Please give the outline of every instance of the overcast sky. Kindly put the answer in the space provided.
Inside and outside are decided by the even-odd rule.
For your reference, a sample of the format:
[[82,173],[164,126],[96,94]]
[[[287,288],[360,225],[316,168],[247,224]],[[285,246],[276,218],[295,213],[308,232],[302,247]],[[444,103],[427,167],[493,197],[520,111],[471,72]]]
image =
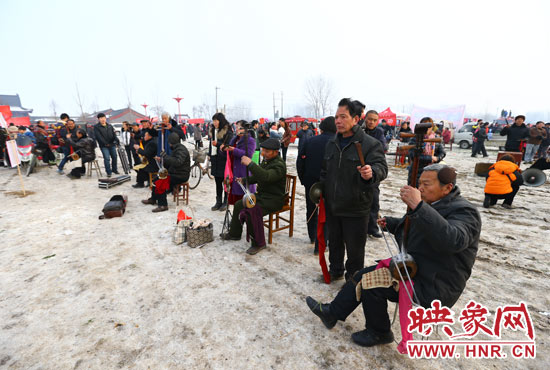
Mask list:
[[0,0],[0,41],[4,55],[0,61],[0,94],[20,94],[23,106],[34,109],[34,114],[50,114],[52,98],[57,103],[57,111],[79,115],[75,84],[79,86],[85,110],[126,107],[128,90],[134,109],[143,112],[141,104],[162,105],[170,112],[177,113],[176,95],[183,97],[181,112],[192,114],[192,107],[208,100],[213,104],[216,85],[221,88],[218,93],[219,105],[250,105],[254,116],[273,117],[273,92],[277,93],[277,110],[280,103],[280,91],[284,92],[284,116],[293,115],[305,102],[305,80],[321,75],[333,82],[335,104],[340,97],[352,97],[363,101],[368,108],[383,109],[389,106],[395,111],[409,110],[414,105],[436,108],[465,104],[467,113],[494,114],[506,107],[515,114],[539,111],[542,119],[550,121],[549,89],[550,33],[547,23],[550,13],[550,1],[467,0],[455,1],[366,1],[283,0],[271,1],[159,0],[155,1],[127,0],[61,1]]

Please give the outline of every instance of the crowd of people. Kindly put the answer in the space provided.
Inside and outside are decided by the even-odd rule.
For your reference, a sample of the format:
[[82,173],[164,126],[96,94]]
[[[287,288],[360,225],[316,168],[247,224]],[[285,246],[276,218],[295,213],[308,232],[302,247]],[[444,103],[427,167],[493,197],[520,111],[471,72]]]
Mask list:
[[[315,254],[319,253],[317,216],[319,206],[308,196],[313,186],[321,189],[326,220],[323,244],[328,245],[329,275],[332,281],[344,279],[346,283],[331,303],[323,304],[308,296],[307,304],[329,330],[339,321],[344,321],[361,302],[366,320],[366,329],[352,335],[353,341],[365,347],[393,341],[387,310],[387,301],[398,301],[400,297],[393,287],[372,286],[364,282],[383,265],[364,267],[365,248],[369,237],[381,239],[383,230],[391,232],[418,266],[418,274],[413,278],[416,303],[428,308],[435,298],[451,308],[464,290],[475,260],[481,228],[481,219],[477,208],[461,196],[455,169],[444,162],[445,144],[451,139],[448,129],[440,130],[429,116],[419,122],[427,129],[419,137],[405,121],[397,131],[385,122],[380,125],[378,112],[368,109],[359,101],[346,98],[339,102],[335,116],[325,117],[316,131],[306,120],[295,136],[298,140],[297,173],[306,195],[307,232]],[[245,223],[247,239],[250,243],[247,253],[253,255],[266,248],[263,217],[282,208],[286,201],[287,150],[294,136],[284,117],[272,125],[261,125],[258,121],[230,123],[222,112],[214,114],[210,127],[188,125],[184,131],[168,113],[162,114],[161,121],[156,127],[147,119],[131,124],[125,121],[119,136],[102,112],[97,115],[97,122],[91,130],[80,127],[65,113],[57,123],[56,146],[63,157],[57,166],[57,172],[63,173],[65,165],[79,155],[82,165],[71,170],[69,177],[79,179],[85,172],[85,164],[96,159],[96,145],[102,154],[107,177],[119,174],[117,147],[123,148],[129,164],[136,173],[134,188],[151,187],[151,195],[141,203],[156,206],[151,212],[162,212],[168,210],[167,195],[190,178],[191,156],[183,141],[190,137],[196,150],[207,150],[215,183],[216,200],[210,211],[226,211],[233,205],[233,212],[227,229],[219,236],[224,240],[241,240]],[[410,147],[408,181],[399,194],[408,211],[402,218],[383,217],[380,213],[380,185],[388,176],[386,153],[394,136]],[[536,156],[547,157],[550,124],[538,122],[531,127],[525,126],[525,116],[516,116],[514,124],[503,128],[499,134],[507,137],[505,148],[511,152],[521,152],[525,142],[525,163],[531,163]],[[488,170],[483,207],[494,206],[499,199],[504,199],[504,207],[509,208],[522,183],[520,169],[513,156],[504,156]],[[38,121],[34,133],[24,127],[16,128],[19,135],[28,136],[38,145],[48,145],[43,161],[52,163],[51,143],[43,121]],[[487,157],[484,144],[489,132],[489,125],[480,121],[475,129],[472,156],[480,152]],[[208,149],[203,149],[203,135],[208,138]],[[7,135],[15,135],[15,130],[10,126]]]

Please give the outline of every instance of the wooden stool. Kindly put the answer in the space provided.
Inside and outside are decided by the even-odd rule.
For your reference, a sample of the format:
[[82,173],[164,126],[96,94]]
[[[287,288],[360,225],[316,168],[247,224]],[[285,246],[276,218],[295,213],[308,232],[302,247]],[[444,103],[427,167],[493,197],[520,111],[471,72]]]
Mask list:
[[96,170],[95,171],[99,178],[103,176],[97,160],[93,160],[89,162],[88,161],[87,172],[87,177],[91,177],[92,175],[92,170]]
[[[185,204],[188,205],[189,197],[189,184],[190,183],[186,182],[184,183],[176,184],[174,188],[172,189],[173,193],[173,199],[176,203],[176,205],[179,205],[179,201],[182,200],[182,204],[185,199]],[[180,189],[181,187],[181,191],[180,193]]]
[[154,176],[158,175],[158,172],[150,172],[149,175],[149,187],[152,191],[153,185],[153,174]]

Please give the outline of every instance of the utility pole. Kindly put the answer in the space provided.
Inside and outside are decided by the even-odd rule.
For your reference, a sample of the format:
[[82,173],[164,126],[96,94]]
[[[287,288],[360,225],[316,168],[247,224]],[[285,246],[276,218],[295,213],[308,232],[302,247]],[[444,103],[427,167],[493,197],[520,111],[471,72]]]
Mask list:
[[283,104],[283,93],[281,90],[281,109],[280,107],[281,113],[281,117],[284,117]]
[[215,87],[215,98],[216,104],[215,102],[216,106],[216,114],[218,111],[218,90],[220,89],[219,87]]
[[276,112],[275,97],[275,92],[273,92],[273,106],[274,120],[276,120]]

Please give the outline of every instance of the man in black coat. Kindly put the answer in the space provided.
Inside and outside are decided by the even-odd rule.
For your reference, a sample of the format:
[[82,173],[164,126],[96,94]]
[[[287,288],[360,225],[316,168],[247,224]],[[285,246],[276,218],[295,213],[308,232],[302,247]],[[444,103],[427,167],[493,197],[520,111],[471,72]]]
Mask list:
[[[358,124],[364,105],[360,102],[345,98],[340,101],[335,119],[337,134],[327,143],[320,178],[323,188],[323,195],[326,205],[326,221],[329,232],[329,251],[330,273],[333,280],[344,278],[344,270],[348,279],[364,266],[365,245],[367,236],[367,225],[375,186],[387,177],[388,169],[382,145],[379,141],[365,134]],[[344,267],[344,256],[347,251],[347,260]],[[359,157],[357,144],[362,158]],[[363,167],[361,158],[365,164]]]
[[[178,134],[171,132],[168,138],[168,142],[171,149],[171,155],[164,155],[162,158],[163,165],[167,168],[169,177],[169,182],[168,186],[162,186],[156,181],[151,193],[151,197],[146,200],[142,200],[142,204],[158,204],[158,207],[152,210],[152,212],[160,212],[168,210],[167,197],[167,193],[171,191],[176,185],[184,183],[188,181],[190,173],[190,157],[188,149],[180,143],[180,138]],[[160,161],[161,157],[155,157],[155,161]]]
[[[442,305],[452,307],[461,295],[471,274],[477,252],[481,228],[481,219],[476,207],[462,197],[456,184],[456,170],[443,164],[434,164],[426,167],[420,179],[420,189],[405,185],[400,191],[401,200],[412,210],[407,215],[410,221],[410,230],[407,236],[407,251],[414,259],[418,268],[416,276],[412,278],[416,295],[421,306],[429,308],[434,300],[439,299]],[[366,329],[352,335],[353,341],[362,346],[369,346],[390,343],[394,340],[387,311],[387,300],[398,302],[398,294],[393,287],[387,288],[380,287],[364,289],[368,280],[366,274],[374,270],[376,265],[363,269],[354,275],[352,281],[348,281],[330,304],[321,304],[310,297],[306,298],[307,304],[314,313],[319,316],[327,328],[332,328],[338,320],[344,321],[361,302],[366,320]],[[402,244],[405,218],[387,218],[378,220],[382,227],[386,227],[396,238]],[[360,303],[356,297],[356,288],[357,284],[362,284],[360,290]]]
[[521,142],[526,141],[529,137],[529,128],[524,124],[525,116],[519,115],[515,117],[513,126],[507,125],[501,130],[500,135],[503,136],[507,136],[505,147],[505,151],[517,152],[521,152]]
[[[113,126],[108,123],[104,113],[99,113],[97,116],[99,122],[94,127],[94,135],[97,142],[102,153],[104,160],[105,169],[107,173],[107,177],[111,177],[111,173],[119,174],[117,170],[117,155],[116,146],[120,144],[113,127]],[[112,169],[111,166],[111,158],[112,160]]]
[[312,137],[305,142],[301,150],[298,154],[297,165],[297,170],[300,181],[305,188],[306,206],[306,220],[309,220],[307,224],[308,229],[308,233],[311,243],[315,243],[314,253],[318,255],[317,224],[317,215],[315,212],[316,207],[309,197],[311,186],[320,180],[320,174],[326,146],[329,140],[335,136],[336,132],[336,127],[334,117],[330,116],[324,119],[320,125],[321,134],[317,136]]
[[485,123],[478,121],[478,127],[475,131],[473,135],[473,140],[472,153],[471,157],[476,157],[478,153],[482,153],[484,158],[488,156],[484,143],[487,138],[487,132],[488,122]]
[[[364,129],[366,134],[378,140],[382,144],[383,148],[386,148],[386,136],[384,130],[378,126],[379,114],[374,110],[369,110],[365,117],[365,125]],[[368,226],[368,235],[369,235],[375,238],[382,238],[382,234],[380,232],[376,222],[380,208],[379,203],[379,196],[380,192],[379,188],[379,184],[373,187],[373,200],[369,217]]]
[[157,155],[157,145],[155,139],[157,132],[153,129],[144,129],[144,148],[142,149],[138,144],[134,144],[134,148],[138,154],[142,156],[142,162],[138,165],[134,166],[134,170],[137,170],[136,184],[131,186],[135,188],[145,188],[144,182],[148,181],[150,173],[158,172],[159,169],[154,157]]

